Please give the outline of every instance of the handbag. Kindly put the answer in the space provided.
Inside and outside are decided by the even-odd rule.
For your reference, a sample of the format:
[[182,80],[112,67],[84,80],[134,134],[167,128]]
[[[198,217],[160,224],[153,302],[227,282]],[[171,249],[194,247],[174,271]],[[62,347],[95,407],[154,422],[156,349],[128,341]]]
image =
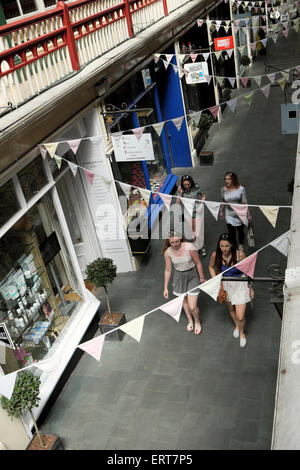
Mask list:
[[255,245],[254,233],[253,226],[252,222],[249,222],[247,234],[247,242],[249,247],[254,247]]
[[227,298],[227,294],[226,290],[224,290],[223,284],[221,280],[220,288],[217,298],[218,302],[222,304],[222,303],[226,302]]

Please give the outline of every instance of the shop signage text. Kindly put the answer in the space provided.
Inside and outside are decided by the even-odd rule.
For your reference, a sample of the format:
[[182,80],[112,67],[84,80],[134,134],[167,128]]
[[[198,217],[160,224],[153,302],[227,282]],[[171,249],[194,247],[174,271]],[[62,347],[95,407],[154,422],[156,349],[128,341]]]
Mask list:
[[208,74],[209,76],[207,63],[204,60],[203,62],[184,64],[184,70],[189,73],[186,73],[186,83],[188,84],[207,83],[206,75],[207,76]]
[[214,38],[214,42],[215,50],[217,51],[222,50],[231,49],[234,47],[233,42],[233,37],[231,36],[226,37]]

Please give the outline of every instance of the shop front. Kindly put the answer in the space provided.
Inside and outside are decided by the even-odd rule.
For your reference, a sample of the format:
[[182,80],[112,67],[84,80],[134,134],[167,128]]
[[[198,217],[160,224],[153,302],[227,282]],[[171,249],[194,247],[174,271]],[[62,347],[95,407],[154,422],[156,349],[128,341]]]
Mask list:
[[[61,202],[58,189],[60,180],[65,177],[64,172],[56,178],[56,168],[52,167],[39,154],[11,177],[0,183],[0,299],[1,355],[0,374],[4,375],[48,359],[49,370],[41,374],[41,402],[34,414],[39,415],[99,307],[99,301],[86,289],[74,247],[74,236],[78,242],[81,237],[79,230],[71,235]],[[23,421],[29,435],[32,422],[27,416]]]

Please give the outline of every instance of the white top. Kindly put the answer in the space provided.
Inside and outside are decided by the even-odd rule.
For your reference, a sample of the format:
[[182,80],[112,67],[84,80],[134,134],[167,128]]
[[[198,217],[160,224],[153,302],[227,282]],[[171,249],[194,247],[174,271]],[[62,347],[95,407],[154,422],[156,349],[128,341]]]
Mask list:
[[[245,190],[244,186],[240,186],[240,187],[234,190],[228,191],[225,187],[221,188],[221,197],[223,201],[227,203],[238,204],[246,204],[247,202]],[[234,210],[229,205],[225,205],[225,219],[227,224],[231,224],[233,226],[239,226],[243,224],[241,220]]]
[[195,250],[195,248],[192,244],[188,244],[184,242],[187,246],[185,247],[185,251],[183,255],[175,255],[176,252],[170,245],[166,251],[169,256],[170,257],[175,269],[178,271],[186,271],[195,267],[195,264],[190,254],[189,249],[190,248],[191,250]]

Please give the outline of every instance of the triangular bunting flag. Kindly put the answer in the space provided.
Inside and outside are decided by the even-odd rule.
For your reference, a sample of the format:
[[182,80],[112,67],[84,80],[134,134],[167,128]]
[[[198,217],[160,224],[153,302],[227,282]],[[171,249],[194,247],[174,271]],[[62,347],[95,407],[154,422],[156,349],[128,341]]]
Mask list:
[[164,122],[159,122],[161,123],[153,124],[152,125],[152,126],[155,130],[159,137],[161,134],[164,126]]
[[69,161],[68,160],[68,164],[72,172],[74,177],[76,176],[78,170],[78,166],[75,164]]
[[231,204],[232,209],[233,209],[244,224],[247,225],[248,223],[247,215],[248,213],[248,206],[246,205],[235,205]]
[[53,156],[59,169],[61,168],[62,160],[63,159],[59,156],[55,154]]
[[245,45],[241,45],[243,46],[239,46],[238,49],[241,55],[241,57],[244,53],[245,47]]
[[138,342],[140,342],[144,324],[144,315],[143,315],[139,317],[119,327],[119,328]]
[[228,49],[227,51],[226,49],[226,51],[228,55],[230,59],[232,55],[232,54],[234,50],[235,49]]
[[172,119],[173,124],[174,124],[178,131],[179,132],[181,128],[183,120],[184,117],[182,116],[177,118]]
[[193,64],[194,63],[198,55],[198,54],[195,53],[191,53],[190,56],[192,60]]
[[199,19],[198,18],[197,23],[198,27],[201,27],[203,25],[203,21]]
[[165,69],[167,70],[169,64],[166,60],[162,59],[161,59],[163,62]]
[[219,109],[219,105],[215,105],[217,106],[210,107],[209,110],[211,113],[214,119],[216,119],[216,118],[218,114]]
[[205,61],[207,61],[208,57],[209,57],[210,53],[202,53],[202,55]]
[[87,176],[89,180],[90,184],[93,184],[93,180],[95,175],[96,174],[86,169],[84,169],[84,171]]
[[279,208],[278,206],[259,206],[259,207],[263,213],[267,218],[269,221],[273,226],[275,229],[278,214]]
[[227,32],[228,34],[229,26],[223,26],[225,30],[226,34]]
[[282,78],[277,80],[277,82],[280,86],[283,92],[285,88],[285,85],[286,81],[285,77]]
[[14,389],[16,378],[18,371],[17,371],[1,376],[0,377],[0,394],[4,396],[10,400]]
[[222,51],[216,51],[215,53],[214,51],[216,59],[219,60],[220,57],[222,53]]
[[140,127],[138,128],[132,129],[132,130],[134,134],[137,137],[138,141],[141,137],[144,131],[145,127]]
[[247,77],[244,77],[240,78],[240,79],[244,87],[247,87],[248,79]]
[[288,21],[284,22],[281,23],[284,28],[287,29],[288,27]]
[[125,195],[126,195],[127,199],[129,198],[130,190],[131,190],[131,186],[125,183],[121,182],[119,182],[119,184],[121,188]]
[[262,76],[255,76],[253,77],[259,87],[260,87],[262,79]]
[[176,298],[167,303],[162,306],[159,307],[159,309],[168,314],[172,317],[178,322],[179,322],[181,312],[184,299],[184,295],[183,295]]
[[287,256],[288,252],[289,243],[289,239],[291,231],[289,230],[279,237],[270,243],[270,245],[277,249],[279,251],[284,255]]
[[154,54],[154,60],[156,64],[158,62],[160,58],[160,54],[156,54],[158,53]]
[[296,25],[295,23],[293,27],[296,32],[299,32],[299,23],[296,23]]
[[75,155],[76,155],[78,148],[81,142],[81,139],[78,139],[74,140],[68,141],[69,146],[72,151],[74,154]]
[[202,111],[197,111],[199,112],[192,113],[190,116],[193,121],[194,122],[196,126],[200,124],[199,123],[201,118]]
[[169,65],[173,57],[173,54],[164,54],[167,60],[167,66]]
[[[267,26],[261,26],[261,27],[265,34],[267,31]],[[267,43],[267,38],[263,39],[261,41],[263,44],[263,41],[266,41]],[[266,47],[265,43],[264,42],[264,47]]]
[[147,205],[149,205],[149,200],[151,195],[151,191],[149,190],[144,189],[140,188],[139,187],[139,191],[143,199],[146,201]]
[[179,67],[177,65],[173,64],[171,64],[175,73],[177,74],[179,71]]
[[282,33],[285,37],[286,39],[288,37],[289,31],[288,29],[281,31]]
[[260,89],[264,94],[266,98],[268,98],[270,90],[270,85],[270,84],[263,87],[260,88]]
[[192,217],[194,205],[195,203],[195,199],[185,198],[184,197],[180,200],[182,201],[185,208]]
[[247,103],[248,101],[248,103],[250,107],[254,94],[252,93],[247,94],[243,95],[243,98],[246,99]]
[[276,72],[272,73],[267,75],[267,76],[271,83],[274,84],[275,80],[275,78]]
[[102,136],[98,135],[100,136],[94,136],[89,138],[89,139],[92,144],[99,145],[102,141]]
[[224,79],[223,77],[215,76],[216,79],[220,86],[222,86],[223,85]]
[[209,210],[216,220],[218,220],[219,211],[220,207],[220,203],[216,202],[212,202],[208,201],[205,200],[204,202],[206,206]]
[[228,77],[230,83],[233,89],[235,87],[235,83],[236,79],[233,77]]
[[254,273],[257,256],[258,252],[254,253],[235,265],[236,269],[237,268],[245,274],[252,278],[254,277]]
[[251,44],[250,42],[250,46],[253,52],[254,50],[255,52],[257,45],[257,43],[256,42],[252,42]]
[[276,44],[278,38],[278,34],[275,34],[271,36],[273,40],[274,44]]
[[47,144],[44,144],[44,146],[47,150],[51,158],[53,158],[55,153],[56,153],[57,148],[59,143],[51,143]]
[[263,40],[262,38],[260,42],[262,43],[264,48],[266,48],[268,38],[264,38]]
[[121,138],[123,134],[123,133],[124,132],[121,131],[117,132],[111,133],[111,137],[114,139],[117,144],[119,144]]
[[42,146],[40,146],[40,152],[44,160],[45,160],[47,152],[47,149]]
[[172,199],[172,196],[170,194],[158,193],[160,197],[164,203],[164,204],[167,208],[169,210]]
[[235,98],[233,99],[228,101],[227,104],[230,108],[232,112],[235,112],[235,110],[237,102],[237,98]]
[[102,351],[105,338],[105,334],[103,334],[99,336],[77,346],[77,347],[81,349],[93,357],[98,361],[100,361]]
[[210,295],[216,302],[220,288],[220,285],[222,277],[222,273],[221,273],[207,281],[199,286],[200,290]]
[[212,76],[205,75],[205,77],[209,86],[210,83],[212,78]]

